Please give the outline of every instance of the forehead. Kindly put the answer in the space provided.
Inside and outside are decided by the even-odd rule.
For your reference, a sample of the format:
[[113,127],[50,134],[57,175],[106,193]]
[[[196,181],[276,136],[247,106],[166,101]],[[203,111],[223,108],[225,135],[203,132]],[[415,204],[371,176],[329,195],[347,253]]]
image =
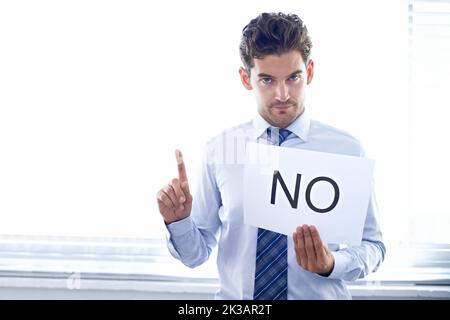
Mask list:
[[257,74],[263,73],[277,77],[283,77],[291,74],[296,71],[305,69],[305,64],[301,56],[300,52],[296,50],[293,50],[286,53],[279,55],[268,55],[261,59],[254,59],[254,66],[252,69],[256,75]]

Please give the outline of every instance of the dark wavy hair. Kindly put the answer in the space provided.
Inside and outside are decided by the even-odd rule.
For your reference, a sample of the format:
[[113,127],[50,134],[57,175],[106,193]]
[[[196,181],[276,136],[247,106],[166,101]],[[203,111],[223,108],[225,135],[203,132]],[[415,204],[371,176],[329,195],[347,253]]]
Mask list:
[[312,43],[305,25],[301,19],[296,14],[285,14],[281,13],[262,13],[256,18],[251,20],[249,24],[244,27],[240,44],[240,56],[246,70],[249,71],[254,65],[253,58],[261,59],[268,55],[275,54],[279,55],[285,53],[294,49],[299,51],[305,63],[309,60]]

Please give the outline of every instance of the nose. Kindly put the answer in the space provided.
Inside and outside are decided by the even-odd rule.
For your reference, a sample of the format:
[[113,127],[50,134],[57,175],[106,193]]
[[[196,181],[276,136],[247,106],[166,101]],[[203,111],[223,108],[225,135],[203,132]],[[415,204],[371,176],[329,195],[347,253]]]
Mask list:
[[288,87],[285,82],[281,82],[277,85],[276,92],[276,99],[283,102],[289,100],[290,96],[289,95],[289,91]]

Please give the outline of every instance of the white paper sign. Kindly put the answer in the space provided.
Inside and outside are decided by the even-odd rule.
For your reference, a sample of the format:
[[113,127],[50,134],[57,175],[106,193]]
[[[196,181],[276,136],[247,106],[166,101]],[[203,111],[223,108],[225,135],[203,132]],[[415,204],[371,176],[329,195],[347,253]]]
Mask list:
[[249,142],[247,146],[244,179],[244,223],[289,235],[292,235],[298,225],[307,224],[316,226],[324,243],[335,243],[353,245],[359,245],[362,239],[362,235],[372,187],[373,160],[357,157],[291,148],[287,148]]

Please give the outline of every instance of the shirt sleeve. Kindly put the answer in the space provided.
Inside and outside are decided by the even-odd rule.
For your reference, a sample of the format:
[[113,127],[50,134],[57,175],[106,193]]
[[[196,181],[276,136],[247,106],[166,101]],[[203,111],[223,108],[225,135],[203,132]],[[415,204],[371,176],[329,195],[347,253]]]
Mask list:
[[[363,233],[362,241],[360,246],[352,246],[336,251],[332,252],[335,260],[333,269],[331,273],[328,277],[332,279],[340,279],[348,281],[353,281],[366,276],[370,273],[376,271],[384,260],[386,249],[382,239],[382,235],[379,222],[377,205],[374,192],[372,192],[368,207]],[[365,156],[364,150],[361,150],[361,156]]]
[[213,158],[207,144],[204,150],[203,154],[198,183],[193,199],[192,210],[190,215],[184,219],[172,223],[166,226],[168,231],[167,238],[167,242],[170,253],[184,264],[189,267],[193,268],[207,261],[211,252],[217,243],[217,234],[221,223],[218,214],[221,204],[221,199],[220,192],[217,186],[215,175],[216,165],[211,159]]

